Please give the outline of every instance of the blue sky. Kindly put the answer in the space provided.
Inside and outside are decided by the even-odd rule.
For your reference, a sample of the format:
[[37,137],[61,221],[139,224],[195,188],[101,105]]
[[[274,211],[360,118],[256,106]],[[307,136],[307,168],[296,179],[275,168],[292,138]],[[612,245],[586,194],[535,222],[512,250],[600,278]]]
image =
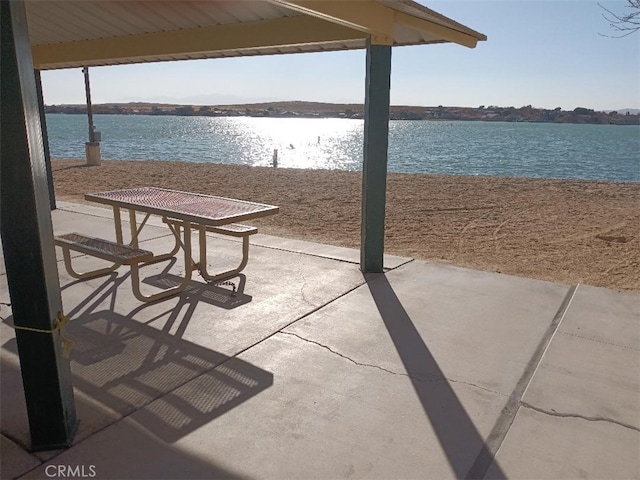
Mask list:
[[[590,0],[507,0],[497,1],[419,0],[425,5],[488,36],[488,42],[480,42],[475,49],[449,44],[394,48],[392,55],[392,83],[391,100],[394,105],[499,106],[522,106],[531,104],[535,107],[572,109],[579,106],[601,110],[607,109],[640,108],[640,32],[624,38],[612,38],[602,35],[613,35],[598,3]],[[96,103],[142,101],[193,104],[221,104],[287,100],[297,100],[344,103],[363,103],[365,51],[357,51],[176,62],[91,68],[92,100]],[[46,104],[85,103],[83,77],[80,69],[43,72],[43,90]],[[625,0],[599,2],[606,8],[622,13],[628,10]]]

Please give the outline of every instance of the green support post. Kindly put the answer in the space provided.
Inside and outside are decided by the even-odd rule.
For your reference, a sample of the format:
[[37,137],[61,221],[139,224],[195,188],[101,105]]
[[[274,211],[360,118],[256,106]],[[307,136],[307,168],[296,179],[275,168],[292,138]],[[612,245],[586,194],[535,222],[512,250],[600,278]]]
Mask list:
[[2,87],[0,91],[0,172],[0,227],[7,276],[31,439],[31,451],[65,448],[71,445],[77,424],[69,361],[63,354],[61,331],[57,320],[62,308],[48,193],[46,169],[30,41],[28,35],[24,0],[0,0],[0,80]]
[[368,40],[366,51],[366,77],[364,131],[364,144],[362,200],[361,255],[361,269],[363,273],[378,273],[383,271],[386,189],[390,94],[391,45],[373,45]]
[[56,210],[56,204],[54,187],[52,170],[48,136],[48,131],[46,121],[45,108],[40,70],[35,70],[35,78],[37,93],[41,127],[42,129],[42,136],[44,151],[44,155],[49,192],[50,210]]

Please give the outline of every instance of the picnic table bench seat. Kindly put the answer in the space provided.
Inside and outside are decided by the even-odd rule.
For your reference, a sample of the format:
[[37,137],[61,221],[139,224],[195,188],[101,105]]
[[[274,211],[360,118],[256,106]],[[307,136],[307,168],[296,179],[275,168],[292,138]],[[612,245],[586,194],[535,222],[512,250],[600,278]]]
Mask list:
[[149,251],[121,244],[100,238],[87,236],[77,233],[69,233],[55,237],[55,244],[65,249],[70,249],[99,258],[117,263],[128,265],[134,262],[143,262],[153,259],[153,253]]
[[[246,237],[254,234],[258,232],[257,227],[238,223],[216,226],[207,225],[204,229],[208,232],[215,233],[237,237]],[[169,218],[163,218],[163,222],[174,226],[178,226],[182,225],[182,221],[180,220]],[[192,224],[192,226],[197,226],[197,224]]]
[[248,225],[240,224],[231,224],[227,225],[212,227],[207,227],[207,231],[231,236],[242,237],[255,234],[258,230],[257,227]]
[[[99,276],[113,271],[121,265],[130,265],[149,261],[153,259],[153,253],[149,251],[99,238],[86,236],[75,232],[56,236],[54,238],[55,244],[62,248],[66,268],[71,277],[85,279]],[[79,273],[74,270],[71,264],[71,260],[70,251],[72,250],[104,260],[114,263],[111,267],[102,268],[83,273]]]

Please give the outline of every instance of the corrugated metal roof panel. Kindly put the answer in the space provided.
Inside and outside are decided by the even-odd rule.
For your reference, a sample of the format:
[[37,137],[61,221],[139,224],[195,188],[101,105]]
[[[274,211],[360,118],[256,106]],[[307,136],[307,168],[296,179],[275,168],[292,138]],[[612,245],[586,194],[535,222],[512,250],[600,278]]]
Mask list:
[[105,0],[63,0],[49,1],[30,0],[26,1],[28,24],[32,45],[53,44],[139,34],[154,32],[239,23],[246,23],[300,15],[279,6],[263,1],[259,2],[208,0],[162,0],[158,1],[146,0],[115,1]]

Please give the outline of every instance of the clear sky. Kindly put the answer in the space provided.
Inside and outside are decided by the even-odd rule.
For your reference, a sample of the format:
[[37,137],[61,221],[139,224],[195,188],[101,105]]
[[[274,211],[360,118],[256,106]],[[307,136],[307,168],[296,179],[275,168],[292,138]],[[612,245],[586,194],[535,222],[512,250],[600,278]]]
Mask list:
[[[579,106],[598,110],[640,108],[640,32],[624,38],[613,38],[603,35],[614,35],[603,15],[604,11],[595,0],[472,0],[419,0],[423,4],[486,35],[489,39],[472,49],[452,44],[431,45],[394,48],[392,53],[391,100],[393,105],[456,106],[506,106],[574,109]],[[141,101],[192,104],[223,104],[286,100],[298,100],[343,103],[363,103],[364,97],[365,51],[356,51],[175,62],[91,68],[92,102],[97,103]],[[42,72],[46,104],[85,103],[82,69]],[[629,10],[625,0],[599,2],[611,11],[623,13]]]

